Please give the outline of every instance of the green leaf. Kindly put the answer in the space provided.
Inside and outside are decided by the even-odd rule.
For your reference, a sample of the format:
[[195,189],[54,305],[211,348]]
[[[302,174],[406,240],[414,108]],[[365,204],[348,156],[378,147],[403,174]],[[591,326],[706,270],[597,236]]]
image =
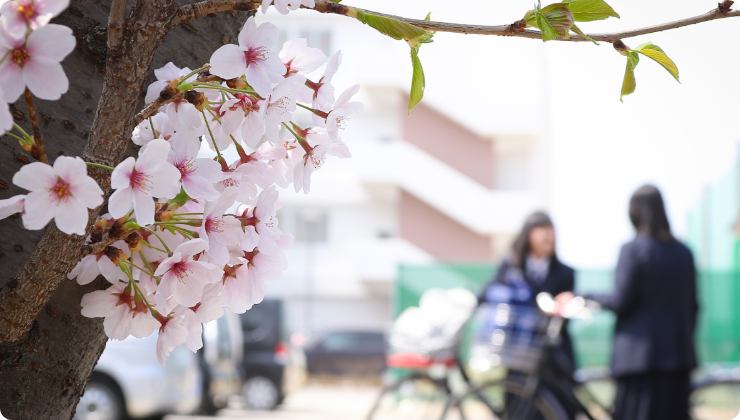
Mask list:
[[633,50],[650,58],[658,63],[662,66],[679,82],[679,72],[676,65],[665,53],[660,47],[649,42],[636,47],[638,48]]
[[619,14],[614,11],[604,0],[575,0],[569,2],[568,8],[573,14],[574,20],[584,22],[607,19],[607,18],[612,17],[620,18]]
[[546,41],[558,38],[559,34],[555,30],[549,23],[547,19],[543,15],[539,13],[535,13],[536,27],[542,31],[542,37],[543,41]]
[[580,30],[575,24],[573,24],[570,29],[575,33],[586,39],[591,41],[592,42],[597,45],[600,45],[595,40],[591,38]]
[[367,13],[361,10],[357,10],[357,19],[363,23],[372,27],[380,32],[397,40],[415,40],[423,37],[429,33],[426,30],[414,25],[394,19],[383,16]]
[[411,48],[411,56],[413,72],[412,75],[412,81],[408,106],[409,115],[412,109],[421,101],[425,88],[425,79],[423,69],[420,61],[418,57],[418,47],[414,48]]
[[524,18],[528,25],[540,29],[542,33],[543,41],[559,38],[569,38],[569,31],[573,23],[573,18],[567,3],[556,3],[547,6],[541,9],[537,5],[533,11],[528,11]]
[[424,20],[429,21],[431,20],[431,12],[428,12],[428,13],[424,19]]
[[181,186],[181,191],[173,198],[167,201],[171,204],[175,203],[180,205],[181,206],[185,204],[185,203],[193,198],[189,197],[182,187]]
[[622,87],[620,99],[623,103],[623,96],[632,94],[635,90],[636,86],[636,82],[634,74],[634,70],[639,62],[639,57],[635,52],[629,51],[628,56],[627,65]]

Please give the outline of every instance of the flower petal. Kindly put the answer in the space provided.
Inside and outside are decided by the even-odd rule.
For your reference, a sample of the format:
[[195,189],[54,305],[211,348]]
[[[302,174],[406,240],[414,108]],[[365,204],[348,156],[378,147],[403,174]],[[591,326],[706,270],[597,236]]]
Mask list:
[[225,44],[213,53],[210,60],[211,68],[209,69],[210,73],[225,79],[230,79],[238,77],[244,74],[246,70],[246,57],[244,51],[239,46],[231,44]]
[[23,79],[26,85],[31,92],[40,99],[51,100],[56,100],[60,98],[62,94],[66,93],[69,86],[69,82],[66,75],[59,62],[49,58],[32,56],[30,60],[25,63],[23,70]]
[[71,197],[64,201],[60,200],[55,207],[55,214],[54,218],[58,229],[65,233],[70,234],[84,235],[88,220],[88,208],[80,201]]
[[131,210],[133,202],[133,189],[128,187],[126,188],[118,189],[110,196],[108,204],[108,210],[113,218],[118,218],[122,217]]
[[117,165],[111,175],[111,188],[115,189],[119,189],[129,187],[131,182],[131,178],[136,162],[135,157],[129,157]]
[[153,198],[139,189],[134,189],[133,194],[133,206],[137,223],[140,225],[150,225],[154,223],[155,204]]
[[13,177],[13,183],[18,186],[26,189],[30,191],[38,191],[51,189],[57,182],[57,176],[53,168],[47,164],[39,162],[34,162],[23,166]]
[[[3,92],[3,99],[9,103],[14,103],[20,96],[24,92],[25,84],[23,77],[23,73],[20,67],[10,60],[5,59],[0,66],[0,88]],[[5,53],[2,48],[0,48],[0,53]]]
[[46,226],[53,217],[56,210],[56,206],[52,201],[47,191],[35,191],[30,193],[26,196],[25,205],[25,212],[22,217],[24,225],[27,229],[34,230],[39,230]]
[[41,28],[32,32],[28,37],[26,44],[27,51],[34,58],[42,57],[50,59],[57,62],[61,61],[74,50],[76,42],[71,29],[66,26],[54,24],[49,24]]

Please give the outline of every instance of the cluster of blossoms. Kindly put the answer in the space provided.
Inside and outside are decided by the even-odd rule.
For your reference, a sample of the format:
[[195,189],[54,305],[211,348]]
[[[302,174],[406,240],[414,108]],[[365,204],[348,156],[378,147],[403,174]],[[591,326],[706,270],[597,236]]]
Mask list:
[[[269,48],[276,43],[280,31],[272,24],[257,25],[251,16],[239,34],[238,45],[225,45],[214,52],[208,65],[194,71],[170,63],[155,71],[156,81],[149,86],[145,100],[152,111],[133,131],[132,141],[140,147],[137,157],[129,157],[114,168],[84,161],[78,157],[58,157],[52,166],[38,161],[24,166],[12,180],[30,193],[0,201],[0,219],[20,211],[25,228],[40,229],[53,219],[61,232],[84,235],[88,226],[88,209],[103,204],[103,192],[87,173],[87,164],[111,169],[110,182],[113,192],[108,201],[107,212],[95,221],[87,239],[88,253],[67,276],[85,285],[101,274],[112,286],[83,296],[81,313],[88,317],[104,317],[104,329],[109,338],[144,337],[158,330],[157,354],[161,364],[174,347],[185,343],[193,352],[202,347],[202,325],[223,315],[223,306],[241,314],[263,299],[267,281],[279,278],[288,265],[284,253],[294,238],[280,231],[275,212],[281,207],[276,186],[309,193],[311,176],[329,155],[350,157],[349,150],[339,137],[343,120],[362,109],[362,103],[350,101],[359,88],[358,84],[336,97],[331,81],[341,62],[340,51],[328,59],[321,50],[308,47],[305,38],[286,42],[278,54]],[[53,0],[16,0],[3,4],[5,32],[21,26],[19,42],[30,55],[29,61],[7,60],[0,67],[0,85],[6,92],[5,100],[15,100],[20,93],[13,85],[23,79],[33,94],[46,99],[57,99],[68,84],[56,84],[54,93],[34,83],[33,59],[53,52],[46,42],[37,50],[32,38],[47,28],[64,35],[57,25],[43,25],[49,18],[28,17],[27,6],[39,11]],[[311,113],[315,126],[306,129],[290,121],[299,107]],[[280,12],[308,5],[309,0],[274,0]],[[55,40],[53,57],[37,61],[56,66],[66,53]],[[325,71],[317,82],[305,77],[326,63]],[[198,157],[203,144],[218,155],[214,159]],[[224,151],[232,148],[237,159],[227,162]],[[60,11],[55,9],[42,16],[52,17]],[[8,74],[21,74],[11,83]]]

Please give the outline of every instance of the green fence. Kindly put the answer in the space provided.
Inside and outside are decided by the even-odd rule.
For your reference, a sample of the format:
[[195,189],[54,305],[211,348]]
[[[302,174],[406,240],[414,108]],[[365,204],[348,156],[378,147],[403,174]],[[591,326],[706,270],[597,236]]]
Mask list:
[[[699,276],[699,296],[701,308],[697,341],[700,359],[703,364],[726,363],[734,364],[740,362],[740,290],[740,273],[702,272]],[[446,289],[456,287],[463,287],[476,293],[492,278],[495,268],[490,265],[437,264],[433,265],[400,265],[394,299],[394,314],[398,315],[405,308],[418,305],[420,296],[425,290],[436,287]],[[614,317],[608,310],[595,314],[593,321],[589,323],[578,320],[572,321],[569,326],[580,366],[607,366],[609,361]],[[595,293],[608,292],[612,289],[613,275],[610,271],[583,270],[576,273],[576,291],[582,293],[591,292]]]

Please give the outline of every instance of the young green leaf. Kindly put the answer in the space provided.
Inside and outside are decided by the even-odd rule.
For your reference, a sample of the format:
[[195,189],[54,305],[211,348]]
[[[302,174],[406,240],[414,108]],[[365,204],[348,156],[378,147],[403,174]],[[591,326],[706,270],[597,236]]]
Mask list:
[[539,5],[536,5],[534,10],[528,11],[523,18],[528,26],[538,28],[542,33],[543,41],[559,38],[569,38],[569,31],[573,23],[572,13],[568,9],[568,3],[555,3],[540,9]]
[[168,199],[168,203],[173,204],[177,204],[181,206],[185,204],[185,203],[193,198],[189,197],[182,187],[181,188],[180,193],[179,193],[173,198],[169,200]]
[[635,52],[629,51],[627,57],[628,59],[624,78],[621,92],[620,101],[623,102],[623,96],[631,94],[635,91],[636,86],[636,82],[634,74],[634,70],[639,62],[639,57]]
[[589,40],[594,43],[594,44],[599,45],[596,41],[584,33],[574,24],[573,24],[570,29],[575,33],[588,40]]
[[642,54],[654,60],[662,66],[679,82],[679,72],[676,65],[665,53],[660,47],[649,42],[637,47],[634,51]]
[[367,13],[361,10],[357,10],[357,19],[363,23],[372,27],[380,32],[397,40],[414,40],[423,37],[429,33],[423,29],[411,24],[383,16]]
[[607,19],[607,18],[612,17],[620,18],[619,14],[614,11],[604,0],[574,0],[567,3],[569,4],[568,8],[572,12],[574,20],[584,22]]
[[412,73],[412,82],[408,106],[409,115],[412,109],[421,101],[425,88],[425,79],[423,69],[420,61],[418,57],[418,47],[411,48],[411,56],[413,72]]

